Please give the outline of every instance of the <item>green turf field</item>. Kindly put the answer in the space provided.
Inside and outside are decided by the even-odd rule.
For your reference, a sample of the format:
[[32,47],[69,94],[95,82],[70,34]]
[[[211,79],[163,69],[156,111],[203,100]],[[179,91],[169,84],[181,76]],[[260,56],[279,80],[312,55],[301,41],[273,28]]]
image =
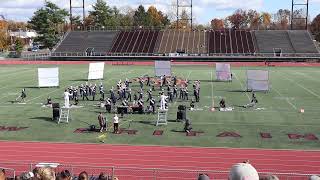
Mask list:
[[[160,127],[153,126],[158,115],[128,115],[120,121],[120,126],[127,129],[131,120],[131,129],[139,130],[137,135],[115,135],[108,132],[105,143],[186,146],[227,147],[272,148],[291,149],[316,149],[320,147],[319,141],[314,141],[302,139],[296,140],[290,140],[286,134],[290,133],[301,134],[312,133],[320,138],[319,102],[320,98],[320,69],[315,67],[268,67],[270,73],[271,91],[267,93],[256,93],[259,101],[258,107],[264,109],[258,110],[241,108],[236,106],[247,104],[251,95],[240,91],[246,88],[246,69],[264,69],[263,67],[233,68],[234,79],[232,83],[220,82],[215,82],[215,71],[213,67],[203,66],[173,66],[173,73],[179,77],[194,80],[201,79],[201,102],[195,106],[203,110],[187,112],[187,117],[192,120],[194,130],[206,132],[196,137],[188,137],[183,133],[175,132],[183,129],[183,124],[175,122],[177,106],[184,103],[177,101],[169,106],[169,125]],[[51,121],[52,110],[48,108],[42,108],[40,103],[44,103],[49,94],[54,101],[63,104],[62,96],[65,87],[79,85],[84,82],[87,77],[88,65],[60,65],[60,88],[37,88],[37,67],[51,67],[53,66],[25,65],[6,66],[2,65],[0,69],[0,126],[30,127],[21,131],[0,131],[0,140],[9,140],[44,141],[67,142],[99,143],[99,133],[87,134],[72,133],[78,128],[87,128],[89,123],[98,125],[97,116],[100,109],[94,106],[97,102],[80,102],[85,108],[71,110],[73,119],[69,124],[58,124]],[[133,78],[147,74],[153,75],[154,68],[149,66],[106,66],[104,84],[107,91],[120,79]],[[221,96],[225,98],[228,105],[235,106],[235,110],[231,112],[209,112],[213,97],[217,106]],[[23,87],[26,87],[27,95],[26,104],[14,104],[10,102],[17,97]],[[226,131],[239,133],[243,138],[221,138],[215,136]],[[260,132],[271,133],[272,139],[264,139],[260,138]],[[164,135],[157,137],[152,135],[156,129],[164,130]],[[297,113],[301,108],[305,109],[305,114]],[[189,95],[193,95],[192,85],[189,89]],[[107,117],[111,123],[112,115],[107,113]]]

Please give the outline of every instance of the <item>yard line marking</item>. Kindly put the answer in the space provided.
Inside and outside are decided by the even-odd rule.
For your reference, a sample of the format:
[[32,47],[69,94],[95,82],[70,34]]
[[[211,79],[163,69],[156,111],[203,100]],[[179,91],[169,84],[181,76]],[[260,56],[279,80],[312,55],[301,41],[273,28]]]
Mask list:
[[[34,70],[35,69],[28,69],[30,70],[21,71],[13,73],[10,73],[5,75],[1,75],[1,78],[8,77],[9,75],[9,77],[15,74],[19,74],[27,72]],[[19,78],[19,76],[15,76],[12,78],[6,78],[1,81],[0,82],[7,81],[9,79],[14,79]]]
[[307,91],[311,94],[315,96],[320,99],[320,95],[317,94],[311,90],[303,86],[299,83],[289,78],[284,75],[281,75],[281,76],[290,81],[294,83],[300,87]]
[[[239,82],[242,89],[243,90],[245,90],[244,86],[240,80],[237,76],[234,70],[233,73],[237,81]],[[247,93],[246,91],[245,93],[246,95],[249,101],[250,101],[250,98],[248,94]]]
[[[225,125],[229,123],[230,125],[241,126],[281,126],[288,127],[288,125],[284,124],[267,124],[251,123],[245,123],[229,122],[226,121],[222,123],[213,123],[215,122],[211,123],[210,122],[206,123],[191,123],[194,125]],[[289,125],[292,126],[310,126],[314,127],[315,126],[319,126],[316,124],[298,124],[294,125]]]
[[304,73],[300,72],[294,72],[294,74],[301,75],[311,80],[313,80],[317,82],[320,82],[319,80],[308,75]]
[[[288,98],[285,98],[288,104],[292,106],[293,108],[293,109],[297,110],[297,108],[294,104],[290,102]],[[284,97],[278,90],[273,87],[272,89],[276,91],[275,92],[279,94],[280,96],[280,97],[284,98]]]

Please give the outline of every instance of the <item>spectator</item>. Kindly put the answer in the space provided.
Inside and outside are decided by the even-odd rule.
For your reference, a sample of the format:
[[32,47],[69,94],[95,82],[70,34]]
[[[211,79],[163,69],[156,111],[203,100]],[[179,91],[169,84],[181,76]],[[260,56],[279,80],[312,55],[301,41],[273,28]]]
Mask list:
[[78,177],[78,180],[88,180],[89,178],[88,177],[88,173],[85,171],[84,171],[80,173]]
[[55,173],[51,168],[45,167],[43,168],[36,168],[33,173],[34,173],[34,177],[36,177],[33,179],[42,180],[54,180],[56,179],[55,174]]
[[235,164],[231,169],[229,175],[229,180],[259,180],[259,176],[257,171],[256,170],[251,164],[247,163],[237,163],[239,164]]
[[260,179],[258,180],[279,180],[279,178],[277,176],[273,175],[267,175],[269,176],[260,177]]
[[65,170],[61,172],[59,176],[59,180],[71,180],[72,178],[70,172],[67,170]]
[[22,180],[31,180],[35,177],[34,176],[33,172],[25,172],[21,174],[19,179]]
[[198,176],[198,180],[210,180],[209,176],[206,174],[201,174]]
[[309,180],[320,180],[320,177],[316,175],[313,175],[309,177]]
[[108,180],[109,179],[107,174],[102,172],[101,172],[98,178],[98,180]]
[[0,169],[0,180],[5,180],[6,178],[5,169]]

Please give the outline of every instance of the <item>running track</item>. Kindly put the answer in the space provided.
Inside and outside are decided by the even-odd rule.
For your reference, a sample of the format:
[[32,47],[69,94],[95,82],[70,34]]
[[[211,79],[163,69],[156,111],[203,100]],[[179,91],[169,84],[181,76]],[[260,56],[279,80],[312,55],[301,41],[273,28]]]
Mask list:
[[[146,168],[181,169],[189,170],[228,171],[233,164],[249,159],[251,164],[260,172],[290,173],[313,174],[320,174],[320,151],[275,150],[249,149],[213,148],[179,147],[151,146],[137,146],[117,145],[95,144],[78,144],[35,142],[18,142],[2,141],[0,144],[0,163],[0,167],[6,165],[7,168],[15,168],[17,172],[29,170],[19,167],[18,163],[56,162],[76,166],[106,166],[123,167]],[[17,64],[87,64],[90,62],[58,61],[7,61],[1,60],[0,64],[4,65]],[[320,66],[320,63],[272,63],[272,65],[279,66]],[[233,66],[264,66],[264,63],[232,63]],[[164,179],[178,179],[176,178],[168,178],[178,175],[175,173],[170,175],[167,171],[165,174],[157,174]],[[121,171],[123,179],[130,179],[131,170]],[[130,65],[153,65],[153,62],[135,62]],[[214,65],[214,63],[195,63],[198,65]],[[140,174],[140,178],[135,179],[151,179]],[[175,63],[173,64],[194,64],[193,63]],[[12,164],[4,164],[7,163],[16,163],[16,165]],[[180,176],[180,179],[187,179]]]
[[189,170],[203,170],[228,171],[233,164],[249,159],[251,164],[260,172],[294,173],[311,174],[316,174],[320,172],[320,151],[275,150],[249,149],[213,148],[179,147],[153,146],[138,146],[118,145],[96,144],[49,143],[43,142],[22,142],[2,141],[0,144],[0,162],[27,162],[31,163],[48,162],[54,162],[77,166],[83,165],[88,166],[108,166],[123,167],[146,168],[184,169]]

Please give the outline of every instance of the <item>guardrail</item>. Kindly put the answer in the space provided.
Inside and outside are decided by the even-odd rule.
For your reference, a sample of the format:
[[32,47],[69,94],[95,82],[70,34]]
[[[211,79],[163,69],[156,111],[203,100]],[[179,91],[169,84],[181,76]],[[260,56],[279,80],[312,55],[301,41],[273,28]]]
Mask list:
[[[78,176],[79,172],[86,171],[90,176],[94,177],[98,176],[102,171],[110,176],[119,178],[121,180],[139,180],[168,180],[166,179],[179,180],[183,179],[186,180],[192,180],[197,179],[199,174],[206,174],[213,179],[228,180],[229,171],[202,170],[171,169],[159,168],[146,168],[126,167],[106,166],[74,165],[67,165],[63,164],[65,165],[60,165],[55,169],[56,173],[60,172],[63,170],[69,170],[73,176]],[[35,168],[37,163],[33,163],[7,162],[7,163],[1,161],[0,166],[5,167],[4,169],[8,171],[7,177],[13,178],[17,175],[19,175],[23,172],[31,171]],[[291,173],[263,172],[259,172],[259,176],[275,175],[281,180],[308,180],[311,175],[312,174]]]
[[[137,57],[141,56],[144,57],[148,56],[153,57],[162,57],[166,56],[173,57],[188,57],[186,56],[193,57],[219,57],[223,56],[230,57],[234,56],[235,57],[239,56],[256,57],[276,57],[274,53],[257,53],[251,54],[253,53],[247,53],[249,54],[244,53],[238,54],[240,53],[226,54],[219,53],[201,54],[177,54],[173,53],[169,54],[149,53],[117,53],[97,52],[90,53],[80,52],[54,52],[50,54],[53,57],[100,57],[121,56],[128,56]],[[320,57],[320,53],[282,53],[280,57]]]

